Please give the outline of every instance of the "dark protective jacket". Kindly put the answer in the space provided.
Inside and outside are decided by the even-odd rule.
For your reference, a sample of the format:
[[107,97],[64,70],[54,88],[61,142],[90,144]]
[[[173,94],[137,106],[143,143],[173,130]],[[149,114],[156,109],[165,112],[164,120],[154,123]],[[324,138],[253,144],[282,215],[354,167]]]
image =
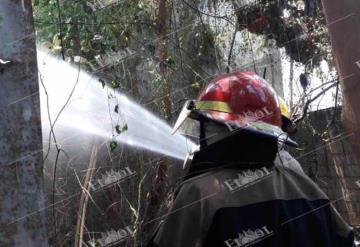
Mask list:
[[272,137],[250,137],[243,133],[238,133],[215,144],[209,146],[195,154],[189,174],[177,190],[172,208],[164,217],[163,221],[150,243],[151,247],[195,247],[207,246],[211,247],[270,246],[312,247],[331,246],[337,246],[341,247],[354,246],[353,234],[350,227],[344,222],[324,193],[319,189],[317,185],[304,174],[288,167],[279,165],[274,166],[273,161],[277,152],[277,142]]

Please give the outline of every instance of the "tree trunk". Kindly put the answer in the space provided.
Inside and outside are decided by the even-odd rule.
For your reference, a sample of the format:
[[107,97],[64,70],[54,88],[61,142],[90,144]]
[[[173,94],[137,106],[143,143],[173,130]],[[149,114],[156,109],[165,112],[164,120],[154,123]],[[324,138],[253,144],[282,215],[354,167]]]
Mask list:
[[354,145],[354,150],[360,164],[360,133],[359,129],[360,117],[360,97],[359,99],[360,91],[359,83],[360,81],[360,65],[356,63],[360,61],[360,36],[359,32],[360,28],[360,1],[352,0],[335,1],[333,0],[323,0],[323,5],[329,31],[334,54],[336,58],[340,76],[343,96],[344,100],[342,110],[342,120],[347,130],[352,133],[352,141]]
[[[160,74],[163,80],[163,90],[164,94],[160,100],[164,109],[165,119],[170,120],[171,118],[171,98],[170,94],[171,90],[170,86],[170,82],[168,81],[166,59],[167,54],[166,50],[167,46],[167,39],[166,34],[167,30],[166,25],[167,12],[166,5],[166,0],[158,0],[158,31],[160,37],[158,47],[159,51],[160,69]],[[157,162],[155,170],[155,176],[152,181],[153,186],[149,195],[149,202],[145,222],[151,222],[156,217],[161,206],[165,204],[165,200],[164,195],[166,191],[168,178],[167,174],[168,172],[169,161],[165,156]],[[149,226],[145,225],[143,229],[145,232],[149,232]]]
[[45,223],[43,186],[42,145],[41,123],[37,67],[35,40],[35,36],[32,17],[31,0],[0,0],[0,35],[1,39],[0,50],[0,74],[0,179],[0,246],[48,246]]
[[165,118],[170,121],[171,117],[171,113],[172,109],[171,105],[171,94],[170,96],[171,91],[170,82],[168,81],[166,60],[167,58],[167,36],[166,38],[167,32],[167,24],[166,26],[167,17],[166,0],[159,0],[158,19],[158,30],[160,38],[159,41],[159,45],[158,49],[159,49],[160,70],[160,74],[163,80],[164,85],[163,96],[163,102]]

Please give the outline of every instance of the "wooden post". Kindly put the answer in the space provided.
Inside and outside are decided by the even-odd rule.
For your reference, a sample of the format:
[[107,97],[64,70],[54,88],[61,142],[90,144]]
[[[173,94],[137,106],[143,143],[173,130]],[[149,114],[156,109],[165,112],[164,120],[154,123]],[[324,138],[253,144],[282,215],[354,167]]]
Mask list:
[[352,142],[354,145],[354,149],[360,165],[360,133],[359,129],[360,117],[360,100],[359,96],[360,92],[360,66],[357,64],[360,60],[360,36],[359,32],[360,28],[360,1],[352,0],[335,1],[331,0],[322,0],[324,10],[329,31],[331,42],[338,67],[343,96],[344,100],[342,108],[342,120],[347,130],[352,133]]
[[34,29],[32,15],[31,0],[0,0],[0,60],[0,107],[0,246],[48,246],[44,211],[42,138],[37,64]]

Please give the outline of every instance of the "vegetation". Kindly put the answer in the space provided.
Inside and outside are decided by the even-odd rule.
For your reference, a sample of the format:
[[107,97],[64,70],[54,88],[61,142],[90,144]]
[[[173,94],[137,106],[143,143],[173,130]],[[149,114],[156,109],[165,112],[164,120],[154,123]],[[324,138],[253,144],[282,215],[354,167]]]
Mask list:
[[239,19],[239,23],[243,24],[242,28],[247,28],[250,32],[263,35],[268,39],[275,39],[277,47],[284,47],[291,58],[295,61],[300,62],[312,69],[310,66],[316,66],[324,59],[331,62],[331,51],[326,28],[324,16],[319,11],[318,1],[306,0],[308,1],[267,1],[259,1],[254,4],[238,10],[237,14]]
[[[316,69],[323,59],[333,66],[324,18],[318,5],[312,0],[271,1],[261,0],[245,6],[238,6],[236,1],[135,0],[33,0],[35,21],[38,42],[46,49],[71,63],[79,64],[84,69],[97,76],[102,87],[109,86],[108,98],[113,100],[115,92],[122,92],[132,97],[140,104],[161,116],[169,122],[173,122],[186,99],[194,98],[204,84],[216,75],[224,72],[231,67],[234,57],[242,58],[242,52],[252,53],[252,58],[243,62],[256,67],[254,50],[275,45],[276,49],[285,48],[286,53],[291,60],[303,65],[307,74]],[[140,246],[146,242],[156,224],[153,220],[166,211],[172,198],[174,185],[181,179],[181,172],[170,165],[179,162],[161,157],[153,160],[154,154],[122,147],[114,139],[131,128],[121,117],[121,105],[114,104],[110,113],[119,116],[113,125],[113,138],[109,142],[106,149],[100,151],[101,161],[98,165],[101,171],[123,167],[130,164],[138,176],[125,185],[96,194],[89,208],[85,222],[87,240],[99,238],[99,232],[130,225],[134,231],[135,235],[127,246]],[[81,208],[75,200],[68,204],[59,206],[55,218],[59,218],[59,229],[50,230],[51,240],[54,245],[65,246],[73,244],[77,207]],[[83,180],[84,174],[68,179],[70,170],[61,171],[62,186],[54,186],[55,190],[49,193],[58,194],[59,201],[68,194],[78,190],[78,180]],[[297,117],[305,117],[307,113],[306,102],[311,100],[311,94],[304,93],[297,103]],[[223,13],[219,6],[229,6],[232,11]],[[243,34],[239,42],[235,40],[237,32]],[[179,175],[177,179],[169,179],[171,173]],[[105,162],[111,164],[110,168],[103,168]],[[277,66],[272,60],[269,68]],[[294,84],[298,83],[296,78],[289,83]],[[248,65],[236,69],[250,68]],[[263,40],[259,44],[253,41]],[[329,84],[324,83],[320,89]],[[237,49],[238,53],[231,53]]]

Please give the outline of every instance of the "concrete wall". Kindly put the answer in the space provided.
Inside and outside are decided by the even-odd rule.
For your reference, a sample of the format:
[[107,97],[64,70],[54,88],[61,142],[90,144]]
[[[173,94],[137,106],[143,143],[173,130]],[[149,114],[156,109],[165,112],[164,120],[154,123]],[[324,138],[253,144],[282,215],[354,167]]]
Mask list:
[[[352,135],[346,132],[341,125],[340,120],[340,113],[341,109],[338,108],[333,118],[334,107],[310,113],[309,118],[299,126],[298,132],[294,137],[304,150],[291,150],[294,155],[302,165],[305,171],[321,188],[328,196],[345,220],[350,224],[354,226],[360,224],[360,186],[356,182],[360,180],[360,167],[356,160],[352,147],[349,140]],[[320,135],[326,131],[326,135]],[[330,121],[333,124],[329,125]]]

